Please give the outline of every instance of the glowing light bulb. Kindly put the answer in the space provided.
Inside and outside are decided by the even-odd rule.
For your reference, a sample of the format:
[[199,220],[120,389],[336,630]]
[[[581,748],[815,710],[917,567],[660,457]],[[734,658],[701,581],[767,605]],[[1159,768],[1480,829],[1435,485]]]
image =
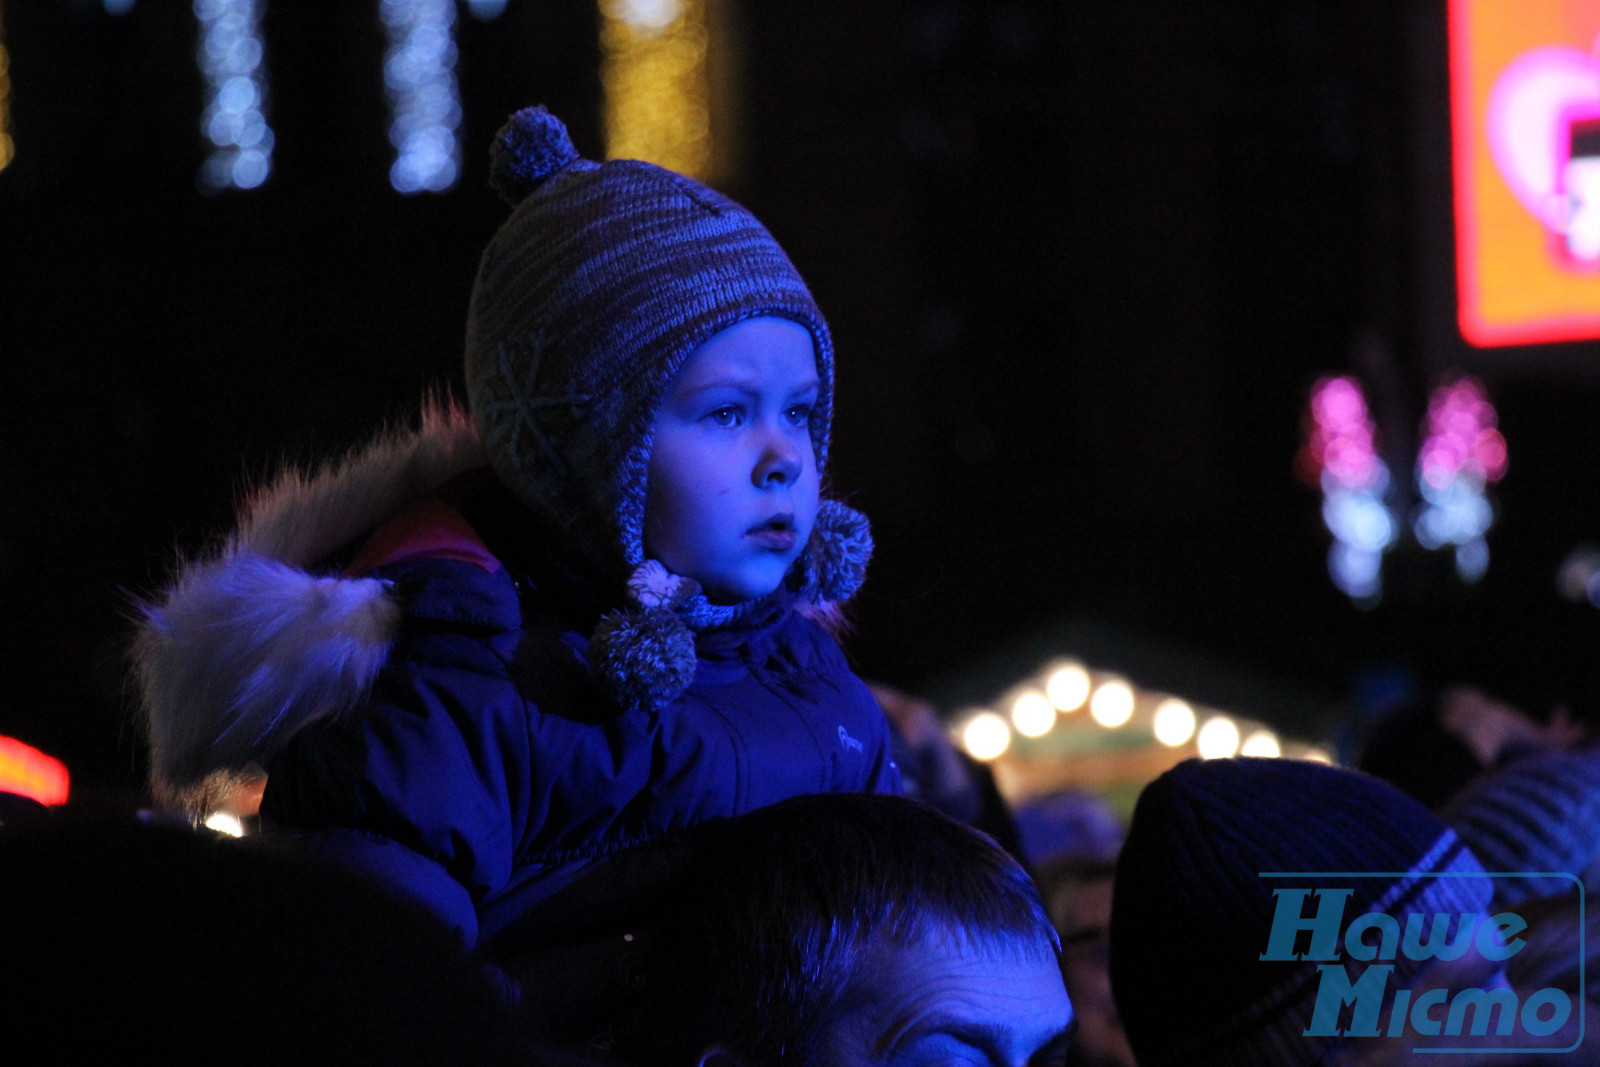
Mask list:
[[244,830],[243,825],[239,817],[227,812],[218,811],[211,814],[204,821],[205,826],[217,832],[234,837],[244,837]]
[[1237,727],[1232,720],[1225,716],[1218,716],[1209,720],[1200,728],[1197,738],[1197,746],[1201,757],[1205,759],[1225,758],[1235,755],[1240,743],[1240,736]]
[[1170,699],[1163,702],[1156,710],[1153,722],[1153,734],[1160,743],[1169,747],[1175,747],[1185,744],[1194,736],[1196,725],[1196,717],[1191,707],[1181,700]]
[[1092,687],[1088,671],[1076,664],[1067,664],[1052,672],[1047,681],[1046,692],[1051,703],[1060,711],[1069,712],[1080,709],[1088,698]]
[[1100,686],[1095,692],[1090,701],[1090,711],[1095,720],[1105,727],[1112,728],[1120,727],[1131,718],[1135,704],[1134,694],[1128,684],[1118,681],[1109,681]]
[[1028,691],[1017,697],[1012,706],[1011,715],[1012,722],[1018,732],[1027,737],[1042,737],[1054,727],[1057,713],[1056,708],[1044,695],[1034,691]]
[[1239,754],[1243,756],[1257,757],[1276,758],[1281,755],[1281,746],[1275,734],[1268,730],[1255,730],[1245,738],[1239,749]]
[[1002,754],[1010,745],[1011,731],[1005,720],[993,712],[983,711],[974,716],[962,730],[962,743],[969,755],[981,761],[990,761]]

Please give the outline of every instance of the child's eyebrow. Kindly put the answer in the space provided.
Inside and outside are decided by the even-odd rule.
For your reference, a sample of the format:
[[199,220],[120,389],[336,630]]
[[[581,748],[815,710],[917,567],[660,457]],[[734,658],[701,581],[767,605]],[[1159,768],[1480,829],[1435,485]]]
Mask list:
[[[690,399],[704,393],[723,389],[727,389],[743,393],[753,398],[763,396],[765,391],[759,378],[735,377],[715,378],[699,382],[692,381],[684,383],[676,395],[681,398]],[[812,378],[798,383],[786,391],[784,395],[792,397],[810,393],[820,389],[820,379]]]

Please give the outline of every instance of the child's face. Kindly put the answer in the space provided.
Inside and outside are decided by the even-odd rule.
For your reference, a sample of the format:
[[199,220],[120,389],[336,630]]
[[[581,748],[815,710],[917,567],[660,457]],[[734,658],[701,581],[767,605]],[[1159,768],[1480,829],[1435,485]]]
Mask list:
[[810,415],[817,398],[819,381],[809,332],[796,322],[761,316],[722,330],[691,354],[669,387],[655,418],[649,466],[644,528],[645,550],[673,572],[696,579],[713,602],[729,605],[773,592],[809,540],[818,507],[819,479],[810,431]]

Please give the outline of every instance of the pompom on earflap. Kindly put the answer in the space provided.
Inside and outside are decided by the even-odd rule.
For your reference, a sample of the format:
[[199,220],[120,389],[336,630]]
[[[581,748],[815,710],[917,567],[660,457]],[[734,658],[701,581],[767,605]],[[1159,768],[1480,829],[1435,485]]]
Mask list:
[[650,712],[673,699],[691,684],[697,667],[695,637],[677,609],[699,594],[700,586],[695,580],[672,574],[658,561],[648,560],[635,570],[627,585],[634,608],[609,613],[600,620],[591,638],[592,672],[603,690],[623,708],[641,708]]
[[[670,702],[693,682],[697,664],[694,630],[736,619],[738,607],[708,605],[695,580],[670,573],[658,560],[648,560],[635,569],[627,584],[631,608],[604,615],[591,636],[591,671],[603,691],[625,709],[653,711]],[[862,584],[873,543],[867,519],[859,512],[835,501],[821,502],[798,581],[780,594],[822,604],[836,604],[848,599]]]
[[544,180],[580,158],[563,123],[542,106],[534,106],[515,112],[497,134],[491,145],[490,186],[508,203],[514,207]]
[[865,578],[866,568],[874,547],[868,520],[863,514],[837,501],[824,500],[819,508],[810,545],[812,573],[817,584],[817,599],[822,602],[839,603],[849,599],[859,589]]

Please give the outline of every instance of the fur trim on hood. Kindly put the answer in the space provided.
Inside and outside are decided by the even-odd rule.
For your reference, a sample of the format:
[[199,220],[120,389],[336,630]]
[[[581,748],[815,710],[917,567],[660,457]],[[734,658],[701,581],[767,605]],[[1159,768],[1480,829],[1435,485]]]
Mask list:
[[391,430],[316,473],[290,469],[242,501],[237,529],[217,550],[181,563],[174,580],[159,599],[142,603],[130,656],[150,747],[152,789],[156,805],[203,812],[261,773],[261,768],[292,733],[360,702],[381,669],[402,614],[382,581],[313,575],[308,569],[378,526],[407,504],[443,485],[457,475],[487,463],[469,415],[451,404],[425,407],[420,430]]

